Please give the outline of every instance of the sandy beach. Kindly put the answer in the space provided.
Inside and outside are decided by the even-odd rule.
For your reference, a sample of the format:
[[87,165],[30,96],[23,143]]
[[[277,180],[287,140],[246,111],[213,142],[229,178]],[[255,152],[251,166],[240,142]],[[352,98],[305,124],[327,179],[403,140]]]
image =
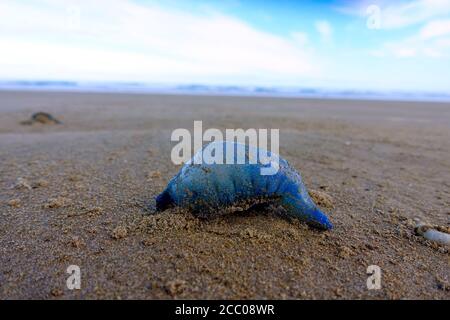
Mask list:
[[[430,242],[414,234],[415,218],[428,223],[449,227],[450,220],[450,103],[335,100],[281,98],[38,92],[1,91],[0,96],[0,299],[9,299],[272,299],[450,299],[450,258],[448,248]],[[212,219],[201,219],[181,210],[173,209],[154,215],[148,208],[180,167],[170,161],[172,131],[177,128],[193,129],[193,120],[202,120],[204,128],[280,128],[280,154],[301,172],[308,189],[324,193],[327,200],[321,203],[336,228],[321,233],[299,222],[281,217],[268,208],[234,213]],[[59,125],[43,124],[24,125],[20,123],[39,111],[48,112],[63,122]],[[368,290],[366,269],[369,265],[377,265],[382,269],[381,290]],[[81,270],[81,289],[71,291],[66,286],[68,265],[79,265]]]

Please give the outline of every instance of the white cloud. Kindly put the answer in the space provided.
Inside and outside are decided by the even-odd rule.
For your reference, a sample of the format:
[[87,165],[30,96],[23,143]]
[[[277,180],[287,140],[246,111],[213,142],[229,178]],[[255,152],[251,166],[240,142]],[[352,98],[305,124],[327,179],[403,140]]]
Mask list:
[[415,57],[423,51],[419,50],[415,44],[412,44],[407,41],[401,41],[403,42],[391,43],[393,42],[384,43],[379,49],[370,51],[369,54],[375,57],[380,58],[390,57],[401,58],[401,59],[406,58],[411,58]]
[[440,20],[432,21],[426,24],[420,31],[420,37],[424,39],[428,39],[443,36],[449,34],[450,34],[450,19],[446,20]]
[[408,2],[404,4],[392,5],[385,7],[381,7],[381,11],[382,27],[386,29],[400,28],[424,22],[434,17],[444,15],[450,13],[450,1],[446,0],[420,0],[418,1]]
[[417,52],[417,51],[414,47],[404,46],[393,46],[392,49],[393,54],[397,57],[400,58],[408,58],[416,56]]
[[431,21],[421,28],[417,33],[413,35],[395,42],[391,41],[383,44],[380,49],[371,51],[371,55],[378,57],[395,56],[393,57],[400,58],[422,57],[435,58],[450,57],[450,20],[437,20],[435,21]]
[[317,73],[315,60],[296,39],[284,38],[260,31],[235,18],[211,12],[196,15],[156,6],[135,4],[129,1],[113,0],[82,1],[74,2],[50,0],[24,3],[11,0],[1,0],[0,7],[0,67],[3,77],[69,78],[92,80],[116,80],[193,82],[197,81],[222,82],[251,82],[271,81],[282,84],[295,83],[299,77]]
[[403,38],[397,41],[390,41],[383,44],[379,49],[371,51],[372,55],[378,57],[387,57],[392,56],[398,58],[424,57],[436,59],[450,56],[450,48],[445,43],[443,37],[450,36],[450,19],[446,18],[432,18],[450,14],[450,1],[436,0],[420,0],[412,2],[387,6],[382,9],[382,27],[386,29],[397,28],[418,24],[416,31],[409,36]]
[[331,39],[332,33],[333,33],[332,28],[329,22],[325,20],[319,20],[315,22],[315,27],[316,29],[319,33],[324,41],[328,41]]

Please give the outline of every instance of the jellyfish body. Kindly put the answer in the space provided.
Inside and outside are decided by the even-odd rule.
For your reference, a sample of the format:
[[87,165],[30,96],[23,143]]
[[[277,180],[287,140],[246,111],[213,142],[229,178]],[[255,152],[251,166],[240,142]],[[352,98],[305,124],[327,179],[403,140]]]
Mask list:
[[[332,225],[328,218],[316,205],[310,197],[300,175],[286,160],[271,152],[254,147],[228,141],[212,142],[206,146],[181,168],[178,174],[171,179],[166,188],[156,199],[157,209],[162,210],[172,205],[188,208],[193,211],[210,212],[217,209],[230,206],[241,201],[250,201],[254,199],[271,199],[283,207],[288,215],[296,218],[314,227],[325,230],[331,229]],[[230,157],[230,151],[234,151]]]

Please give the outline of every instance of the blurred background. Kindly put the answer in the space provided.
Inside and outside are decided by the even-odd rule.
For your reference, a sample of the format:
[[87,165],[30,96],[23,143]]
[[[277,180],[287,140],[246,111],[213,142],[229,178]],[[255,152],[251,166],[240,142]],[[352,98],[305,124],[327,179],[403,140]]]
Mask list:
[[0,8],[0,87],[7,90],[11,88],[118,91],[176,92],[266,95],[377,97],[449,100],[450,94],[450,0],[376,1],[242,1],[186,0],[182,1],[104,0],[91,1],[21,0],[1,0]]

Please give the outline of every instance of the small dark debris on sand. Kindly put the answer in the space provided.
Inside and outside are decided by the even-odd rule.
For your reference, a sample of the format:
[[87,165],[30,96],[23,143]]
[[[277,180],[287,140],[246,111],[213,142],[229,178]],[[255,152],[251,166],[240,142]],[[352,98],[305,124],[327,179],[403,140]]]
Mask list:
[[309,194],[313,201],[319,206],[328,209],[333,209],[334,207],[333,200],[331,196],[326,193],[322,191],[315,190],[311,190],[310,189]]
[[84,212],[90,217],[97,216],[97,215],[101,215],[103,212],[104,211],[103,208],[99,207],[93,207],[88,209]]
[[62,124],[62,122],[57,119],[50,114],[45,112],[36,112],[38,113],[34,113],[31,117],[31,119],[27,120],[21,122],[22,125],[32,125],[36,123],[45,124]]
[[71,238],[69,242],[72,247],[77,249],[81,248],[85,246],[85,242],[80,237],[76,236],[75,236]]
[[39,180],[32,184],[32,188],[34,188],[47,187],[49,184],[49,182],[43,179],[39,179]]
[[181,294],[186,288],[186,281],[177,279],[173,280],[166,283],[165,288],[166,290],[172,297]]
[[436,277],[437,285],[438,289],[443,291],[450,292],[450,282],[449,282],[445,279],[439,278],[441,277]]
[[20,199],[13,199],[9,201],[8,204],[10,207],[19,208],[21,206],[21,202]]
[[70,204],[71,203],[71,199],[63,197],[59,197],[55,198],[52,198],[48,199],[47,203],[44,204],[44,208],[48,209],[52,209],[57,208],[64,207]]
[[111,237],[116,240],[120,239],[125,238],[128,234],[127,228],[123,226],[118,226],[114,229],[113,230],[111,234]]
[[64,294],[62,290],[58,288],[55,288],[50,291],[52,292],[50,292],[53,297],[59,297],[63,295]]
[[16,182],[13,187],[15,189],[26,189],[31,190],[32,188],[32,187],[28,180],[27,180],[23,178],[19,177],[16,181]]

